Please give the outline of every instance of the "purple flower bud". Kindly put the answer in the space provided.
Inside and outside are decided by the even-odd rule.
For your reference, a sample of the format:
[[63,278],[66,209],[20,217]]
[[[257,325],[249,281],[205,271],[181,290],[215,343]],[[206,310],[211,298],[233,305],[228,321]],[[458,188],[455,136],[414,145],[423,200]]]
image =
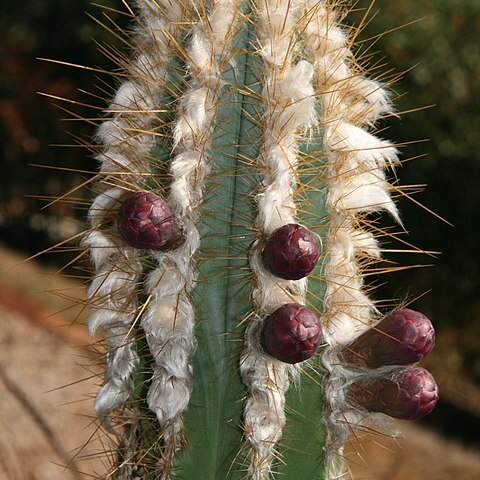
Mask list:
[[117,222],[119,232],[128,244],[139,249],[164,250],[177,247],[183,242],[182,232],[171,209],[164,199],[153,193],[149,192],[139,192],[124,201],[119,210]]
[[275,230],[268,240],[263,251],[262,256],[264,262],[267,268],[275,275],[281,278],[289,280],[296,280],[305,277],[314,269],[319,257],[319,250],[317,238],[314,234],[301,225],[295,224],[287,224]]
[[432,375],[426,370],[420,367],[411,367],[403,369],[398,369],[387,377],[359,381],[351,386],[347,395],[350,401],[371,412],[380,412],[395,418],[410,420],[416,420],[430,413],[436,405],[439,398],[438,387]]
[[262,334],[264,347],[268,354],[283,362],[293,364],[303,361],[311,357],[316,351],[323,337],[319,319],[313,311],[306,307],[299,304],[290,303],[282,306],[266,319]]
[[421,313],[408,309],[400,309],[393,312],[380,321],[376,326],[368,330],[360,336],[344,349],[343,355],[347,362],[363,364],[370,368],[376,368],[387,365],[406,365],[415,363],[426,357],[434,347],[435,341],[435,331],[429,319]]

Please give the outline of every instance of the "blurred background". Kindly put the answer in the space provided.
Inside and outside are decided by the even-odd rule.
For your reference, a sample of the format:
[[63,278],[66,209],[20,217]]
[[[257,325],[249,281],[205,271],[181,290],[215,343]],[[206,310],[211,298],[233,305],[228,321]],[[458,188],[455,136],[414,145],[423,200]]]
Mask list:
[[[115,65],[100,52],[105,43],[124,49],[120,41],[84,13],[88,12],[115,28],[94,4],[86,0],[3,0],[0,22],[0,228],[0,479],[55,479],[84,478],[103,468],[95,452],[102,446],[91,444],[84,450],[76,450],[95,433],[90,416],[97,371],[85,346],[90,342],[85,328],[73,320],[85,318],[82,307],[71,307],[71,299],[85,299],[84,283],[76,277],[84,275],[82,263],[65,267],[61,275],[55,274],[77,256],[76,237],[82,229],[90,189],[76,189],[88,180],[96,166],[89,151],[80,145],[89,144],[115,82],[107,75],[37,59],[48,58],[110,71]],[[437,348],[425,364],[436,376],[441,392],[441,401],[435,412],[413,426],[401,425],[409,442],[388,441],[357,445],[358,461],[353,466],[358,478],[387,479],[480,479],[480,292],[479,288],[480,262],[480,147],[480,2],[476,0],[404,0],[397,2],[378,0],[372,9],[371,20],[360,37],[359,50],[366,58],[375,51],[379,53],[367,61],[376,74],[388,80],[405,71],[403,77],[390,85],[398,112],[407,112],[398,119],[385,119],[383,135],[402,146],[403,167],[398,170],[401,185],[412,185],[415,203],[401,196],[398,201],[407,233],[399,237],[417,247],[442,254],[390,254],[390,265],[429,265],[424,268],[412,268],[371,279],[379,287],[377,297],[413,302],[409,305],[432,318],[438,333]],[[115,24],[127,29],[130,18],[113,10],[104,10]],[[60,252],[44,254],[24,264],[18,262],[63,241]],[[350,17],[352,22],[361,18],[369,2],[361,0]],[[101,5],[124,11],[121,0],[100,0]],[[50,200],[71,191],[64,201],[48,206]],[[50,99],[36,92],[70,99],[73,103]],[[72,452],[78,454],[69,470],[58,467],[71,461]],[[394,242],[386,248],[399,249],[402,244]],[[92,120],[88,122],[75,121],[80,116]],[[455,225],[450,226],[426,209]]]

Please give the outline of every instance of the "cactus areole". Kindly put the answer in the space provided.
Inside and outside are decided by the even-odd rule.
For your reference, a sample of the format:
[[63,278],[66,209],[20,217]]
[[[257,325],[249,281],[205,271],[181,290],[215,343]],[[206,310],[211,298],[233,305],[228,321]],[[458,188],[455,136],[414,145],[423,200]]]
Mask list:
[[134,23],[132,37],[125,42],[134,48],[130,61],[118,50],[121,83],[98,131],[100,171],[96,197],[89,212],[90,227],[82,243],[90,248],[94,269],[89,295],[91,307],[90,331],[103,333],[107,355],[105,377],[94,404],[102,425],[118,427],[106,477],[121,480],[137,478],[171,480],[332,480],[346,477],[343,446],[354,428],[370,427],[371,411],[403,418],[416,418],[431,411],[439,395],[433,379],[425,370],[407,366],[428,355],[434,341],[432,325],[421,315],[405,309],[392,313],[369,332],[364,327],[375,325],[379,313],[363,278],[381,256],[379,227],[370,228],[366,214],[384,211],[400,221],[386,173],[399,162],[394,144],[375,135],[378,120],[393,116],[389,96],[379,81],[364,76],[352,49],[353,29],[342,26],[343,2],[318,0],[136,0],[126,14]]

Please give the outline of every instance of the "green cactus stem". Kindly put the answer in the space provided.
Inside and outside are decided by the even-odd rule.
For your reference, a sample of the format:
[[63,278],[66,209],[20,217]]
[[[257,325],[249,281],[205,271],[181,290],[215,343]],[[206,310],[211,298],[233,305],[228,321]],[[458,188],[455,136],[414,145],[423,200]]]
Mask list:
[[[100,169],[97,194],[89,213],[90,226],[83,243],[91,250],[95,270],[90,291],[92,333],[103,331],[107,350],[107,368],[104,382],[95,401],[101,424],[117,433],[117,450],[108,478],[211,480],[228,479],[334,479],[343,476],[342,448],[353,426],[365,427],[365,415],[343,393],[356,374],[339,352],[381,317],[362,285],[365,268],[381,256],[376,236],[368,228],[366,214],[386,210],[399,222],[384,170],[398,162],[394,146],[372,134],[376,121],[391,110],[388,95],[379,83],[366,78],[352,55],[350,37],[340,25],[342,18],[336,2],[308,0],[136,0],[131,62],[119,61],[125,75],[98,133]],[[275,359],[265,351],[261,338],[264,321],[276,310],[289,302],[306,306],[321,318],[326,344],[308,360],[295,365]],[[318,241],[320,260],[306,278],[274,276],[261,256],[270,234],[288,224],[302,224]],[[288,251],[282,258],[294,258]]]

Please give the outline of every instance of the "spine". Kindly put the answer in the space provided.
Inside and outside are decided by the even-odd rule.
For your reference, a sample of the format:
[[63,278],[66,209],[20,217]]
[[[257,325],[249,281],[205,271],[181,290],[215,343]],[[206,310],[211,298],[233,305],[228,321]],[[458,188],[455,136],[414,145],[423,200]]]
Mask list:
[[277,228],[288,223],[295,223],[296,210],[294,196],[297,180],[298,146],[301,130],[311,128],[315,119],[315,101],[312,83],[313,66],[305,61],[295,62],[297,51],[297,34],[300,11],[298,1],[282,2],[275,0],[260,0],[254,3],[258,22],[257,34],[260,52],[264,65],[262,101],[263,105],[263,149],[257,161],[263,187],[256,197],[258,212],[256,220],[257,239],[251,250],[250,263],[254,276],[255,287],[253,293],[255,315],[246,331],[246,344],[241,358],[240,371],[249,393],[244,413],[244,430],[250,449],[249,477],[258,480],[269,477],[272,471],[272,461],[275,456],[275,447],[282,435],[282,430],[285,424],[285,394],[289,385],[289,376],[296,374],[296,368],[267,356],[260,345],[259,335],[265,317],[284,304],[291,302],[305,303],[306,280],[284,281],[268,272],[262,264],[261,253],[266,238]]
[[92,336],[101,331],[105,338],[107,361],[105,381],[96,397],[95,408],[103,425],[111,430],[111,414],[121,410],[126,432],[121,440],[120,448],[126,455],[121,455],[121,464],[115,467],[114,478],[131,478],[133,466],[132,455],[138,449],[138,445],[132,445],[133,438],[127,431],[136,431],[139,414],[132,401],[134,378],[139,362],[135,333],[140,312],[138,295],[141,291],[142,263],[145,254],[129,246],[121,239],[115,226],[117,212],[124,198],[133,192],[146,189],[152,174],[150,152],[156,139],[154,127],[158,119],[159,96],[166,87],[168,63],[174,51],[171,39],[175,34],[183,14],[179,6],[167,0],[137,0],[139,14],[135,17],[136,27],[131,50],[138,52],[130,63],[125,65],[119,59],[119,66],[123,68],[125,80],[119,87],[107,112],[109,116],[101,125],[97,134],[101,152],[96,157],[100,164],[97,187],[98,194],[89,211],[90,228],[83,239],[83,245],[90,249],[94,270],[93,280],[89,289],[89,298],[92,311],[89,321],[89,328]]
[[354,62],[349,35],[339,26],[340,15],[332,1],[305,0],[305,15],[311,19],[306,28],[306,47],[315,58],[317,94],[321,104],[319,123],[324,131],[324,149],[326,154],[329,227],[326,245],[328,261],[325,268],[327,288],[325,298],[324,325],[328,345],[322,358],[328,373],[326,389],[327,409],[326,416],[327,438],[327,456],[326,479],[331,480],[343,477],[346,468],[342,457],[344,444],[353,427],[361,425],[362,419],[347,401],[344,394],[345,388],[356,374],[345,365],[338,350],[371,326],[379,317],[379,313],[364,288],[363,269],[360,258],[380,259],[380,250],[377,240],[362,219],[364,214],[371,212],[388,211],[396,221],[400,222],[397,210],[390,196],[385,170],[397,164],[397,152],[390,142],[382,140],[369,132],[381,116],[392,112],[387,93],[378,82],[365,78],[360,69]]
[[115,213],[127,193],[144,188],[150,171],[148,154],[156,138],[149,131],[157,116],[156,110],[159,95],[164,86],[166,74],[165,66],[171,51],[169,41],[163,32],[174,29],[173,24],[154,12],[153,2],[142,1],[137,3],[141,11],[137,20],[137,34],[133,40],[137,47],[135,51],[140,52],[126,68],[126,81],[120,85],[108,110],[110,117],[101,124],[97,135],[101,152],[96,156],[100,164],[99,181],[97,187],[100,192],[89,211],[90,228],[82,242],[90,249],[95,272],[89,295],[93,311],[89,321],[89,326],[92,336],[99,331],[104,333],[107,349],[107,370],[105,383],[97,395],[95,407],[101,419],[108,424],[108,414],[127,405],[133,388],[133,375],[138,363],[138,356],[135,350],[133,330],[138,306],[137,294],[142,268],[139,254],[120,239],[115,230]]
[[[174,154],[170,167],[171,177],[169,203],[175,211],[182,226],[185,242],[174,250],[154,255],[158,265],[148,278],[147,289],[151,300],[142,319],[142,324],[154,361],[152,383],[147,398],[150,409],[156,413],[162,432],[164,478],[168,478],[174,453],[185,444],[182,414],[189,404],[192,388],[192,373],[191,363],[196,344],[194,333],[195,315],[190,296],[196,282],[196,268],[193,260],[200,244],[200,236],[196,225],[207,179],[211,171],[213,159],[210,148],[215,121],[223,90],[222,73],[233,55],[230,45],[234,36],[239,10],[239,0],[219,0],[211,2],[201,2],[200,6],[190,5],[189,19],[191,23],[190,40],[183,53],[187,68],[189,81],[186,89],[178,102],[178,117],[173,128]],[[206,16],[203,8],[208,9]]]

